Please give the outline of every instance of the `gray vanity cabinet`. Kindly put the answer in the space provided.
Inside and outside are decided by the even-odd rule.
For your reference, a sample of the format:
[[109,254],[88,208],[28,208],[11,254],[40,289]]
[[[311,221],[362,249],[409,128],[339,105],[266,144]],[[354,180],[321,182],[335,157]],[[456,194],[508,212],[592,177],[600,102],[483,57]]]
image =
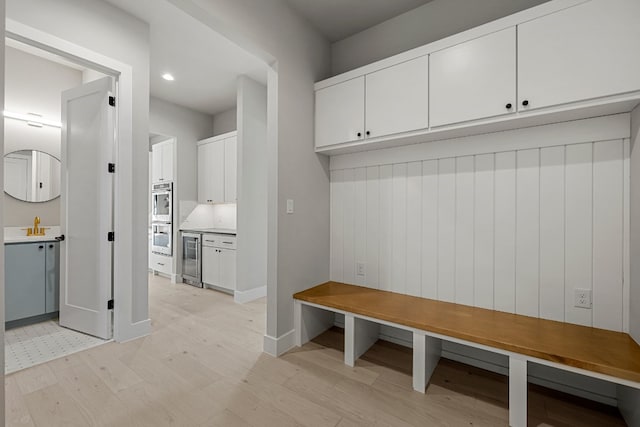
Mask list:
[[59,277],[59,244],[55,242],[40,242],[36,243],[5,244],[5,321],[8,322],[58,311]]

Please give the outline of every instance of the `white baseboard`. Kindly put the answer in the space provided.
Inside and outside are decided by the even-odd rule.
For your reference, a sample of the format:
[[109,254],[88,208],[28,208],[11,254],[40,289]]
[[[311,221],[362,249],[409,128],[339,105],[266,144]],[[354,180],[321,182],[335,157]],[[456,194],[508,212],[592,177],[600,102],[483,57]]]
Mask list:
[[264,352],[277,358],[291,349],[295,346],[295,329],[288,332],[277,338],[267,335],[264,336],[264,340],[263,349]]
[[234,300],[236,303],[243,304],[265,297],[266,297],[267,293],[267,287],[265,286],[256,288],[245,291],[234,291]]
[[171,283],[173,284],[182,283],[182,279],[181,275],[176,274],[172,274],[171,277]]
[[151,319],[148,319],[128,325],[127,327],[118,329],[114,323],[115,330],[114,331],[114,340],[119,343],[123,343],[129,341],[146,336],[151,334]]

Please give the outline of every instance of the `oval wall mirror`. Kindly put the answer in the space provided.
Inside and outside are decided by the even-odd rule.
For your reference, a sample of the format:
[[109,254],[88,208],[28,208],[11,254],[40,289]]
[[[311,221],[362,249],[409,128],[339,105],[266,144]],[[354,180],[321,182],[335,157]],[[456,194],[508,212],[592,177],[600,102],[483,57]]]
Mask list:
[[44,202],[52,200],[60,196],[60,179],[61,165],[60,160],[44,152],[33,150],[22,150],[5,154],[4,159],[4,189],[7,194],[19,200],[27,202]]

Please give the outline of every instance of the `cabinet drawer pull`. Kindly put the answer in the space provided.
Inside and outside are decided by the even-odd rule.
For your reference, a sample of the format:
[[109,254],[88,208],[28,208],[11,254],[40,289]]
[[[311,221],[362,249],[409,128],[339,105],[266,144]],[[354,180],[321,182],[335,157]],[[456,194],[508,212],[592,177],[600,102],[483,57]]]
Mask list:
[[226,244],[233,244],[233,242],[229,242],[226,241],[222,243]]
[[157,263],[157,265],[162,266],[166,265],[163,263]]
[[39,245],[39,249],[43,249],[45,247],[43,245]]
[[528,100],[524,100],[522,103],[523,106],[527,106],[529,105],[529,101]]
[[506,105],[506,109],[510,109],[512,108],[512,104],[511,103],[507,103]]

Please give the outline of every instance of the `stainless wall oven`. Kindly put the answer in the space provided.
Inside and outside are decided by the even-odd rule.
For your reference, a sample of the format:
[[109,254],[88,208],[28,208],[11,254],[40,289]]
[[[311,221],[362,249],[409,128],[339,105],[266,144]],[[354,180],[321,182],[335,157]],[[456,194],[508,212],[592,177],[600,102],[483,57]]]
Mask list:
[[172,222],[172,183],[158,183],[152,185],[152,222],[163,222],[168,223]]
[[201,241],[202,243],[201,234],[197,233],[181,232],[182,248],[182,274],[183,282],[195,286],[202,288],[201,272],[202,270],[201,265],[202,261],[201,250]]
[[169,256],[172,256],[172,223],[152,223],[152,252],[158,254]]

